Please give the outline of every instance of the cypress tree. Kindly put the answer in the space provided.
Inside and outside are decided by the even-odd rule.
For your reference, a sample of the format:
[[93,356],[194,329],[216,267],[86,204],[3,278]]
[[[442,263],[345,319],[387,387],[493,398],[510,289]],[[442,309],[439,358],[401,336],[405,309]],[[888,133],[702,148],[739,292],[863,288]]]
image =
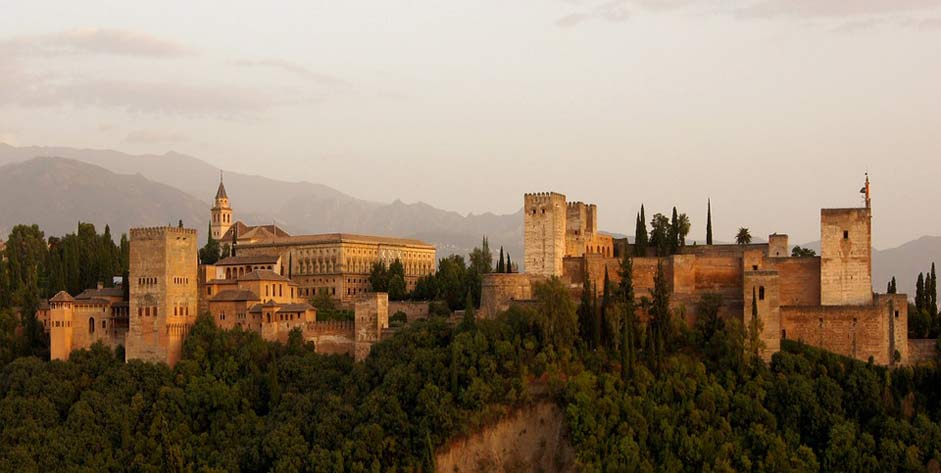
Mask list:
[[463,319],[462,320],[460,329],[463,331],[467,331],[474,330],[476,326],[476,318],[473,295],[470,289],[467,294]]
[[510,258],[510,254],[511,253],[507,252],[506,257],[506,273],[511,273],[513,272],[511,259]]
[[504,251],[502,245],[500,248],[500,252],[498,264],[497,269],[497,273],[504,273],[505,271]]
[[930,287],[928,291],[928,308],[933,318],[938,313],[937,296],[937,278],[935,265],[934,261],[931,266],[930,275]]
[[616,338],[614,333],[610,332],[609,307],[610,306],[609,291],[609,286],[610,286],[608,269],[605,266],[602,295],[602,300],[600,310],[601,340],[603,344],[610,348],[614,347]]
[[634,241],[633,252],[635,256],[641,256],[642,232],[646,232],[642,228],[642,224],[640,219],[640,215],[638,212],[635,217],[635,232]]
[[580,337],[586,345],[590,345],[593,339],[592,332],[591,296],[591,287],[587,272],[584,277],[580,304],[578,310],[578,321]]
[[649,240],[648,231],[647,233],[645,210],[644,205],[642,204],[635,232],[635,256],[646,256]]
[[633,376],[636,356],[636,343],[635,336],[636,324],[634,302],[634,292],[632,280],[632,259],[625,253],[622,258],[619,274],[621,280],[619,291],[623,310],[621,328],[621,375],[624,382]]
[[677,210],[675,205],[672,210],[671,224],[669,234],[669,248],[670,254],[676,254],[678,250],[679,242],[679,237],[680,233],[679,228],[679,222]]
[[596,350],[601,347],[601,338],[602,328],[600,308],[598,307],[597,300],[597,290],[596,285],[592,284],[591,304],[592,324],[592,341],[593,345]]
[[916,285],[915,305],[918,310],[925,310],[925,305],[924,298],[925,292],[924,277],[923,273],[919,273],[917,278]]
[[713,234],[711,214],[711,199],[708,199],[707,204],[707,217],[706,240],[706,245],[713,245]]
[[654,282],[654,287],[651,291],[651,303],[648,310],[651,319],[648,325],[651,335],[650,343],[652,346],[654,366],[657,371],[661,370],[663,357],[671,339],[671,327],[669,303],[670,294],[668,284],[664,273],[662,261],[658,261],[658,267]]

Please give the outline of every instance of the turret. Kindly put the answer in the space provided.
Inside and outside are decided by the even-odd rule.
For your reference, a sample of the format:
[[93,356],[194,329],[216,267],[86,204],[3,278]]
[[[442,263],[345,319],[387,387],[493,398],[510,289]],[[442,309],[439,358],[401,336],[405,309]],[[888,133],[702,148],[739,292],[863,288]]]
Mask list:
[[214,205],[211,211],[211,233],[213,238],[217,240],[223,237],[228,230],[232,225],[232,210],[230,206],[224,185],[221,172],[220,173],[220,181],[214,201]]
[[50,358],[53,360],[68,360],[70,354],[72,350],[73,334],[73,330],[72,326],[74,311],[74,299],[66,291],[61,291],[48,301],[50,308]]

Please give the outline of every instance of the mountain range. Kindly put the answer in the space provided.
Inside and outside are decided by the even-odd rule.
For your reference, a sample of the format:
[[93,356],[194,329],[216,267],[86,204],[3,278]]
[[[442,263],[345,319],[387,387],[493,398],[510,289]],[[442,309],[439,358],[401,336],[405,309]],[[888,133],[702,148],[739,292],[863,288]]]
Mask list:
[[[186,226],[194,226],[202,232],[209,222],[209,211],[219,178],[219,169],[197,158],[173,152],[157,155],[131,155],[114,151],[51,147],[16,147],[0,143],[0,165],[11,186],[0,188],[0,235],[5,235],[14,224],[23,222],[38,223],[47,233],[58,234],[73,230],[79,220],[103,225],[108,222],[116,234],[134,226],[163,224],[183,219]],[[387,235],[420,239],[436,245],[441,255],[468,253],[486,234],[494,250],[502,246],[513,255],[522,255],[522,211],[507,216],[489,213],[465,215],[435,208],[422,202],[407,204],[398,200],[391,203],[379,203],[356,198],[325,185],[306,182],[286,182],[259,176],[225,171],[225,184],[236,218],[250,225],[275,222],[293,234],[339,232]]]
[[[107,150],[93,150],[56,147],[15,147],[0,143],[0,239],[17,223],[36,223],[49,235],[60,235],[75,230],[78,221],[95,223],[100,229],[107,223],[115,236],[134,226],[174,224],[179,220],[200,230],[202,239],[209,220],[209,210],[219,177],[217,168],[197,158],[173,152],[157,155],[133,155]],[[523,210],[507,215],[484,214],[466,215],[440,209],[421,202],[409,204],[396,200],[389,204],[359,199],[323,184],[285,181],[226,171],[225,184],[237,218],[249,224],[277,223],[293,234],[343,232],[387,235],[421,239],[437,245],[440,256],[468,253],[487,234],[494,252],[502,245],[517,261],[522,262]],[[882,292],[888,280],[895,276],[901,291],[913,296],[916,274],[929,270],[932,261],[941,261],[941,236],[924,236],[895,248],[873,251],[873,285]],[[819,251],[819,242],[800,245]]]

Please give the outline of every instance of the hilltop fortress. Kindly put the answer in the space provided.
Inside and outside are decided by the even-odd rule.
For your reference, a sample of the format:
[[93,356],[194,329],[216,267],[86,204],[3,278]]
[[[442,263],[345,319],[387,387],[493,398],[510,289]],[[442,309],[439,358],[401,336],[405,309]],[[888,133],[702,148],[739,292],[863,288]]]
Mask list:
[[[754,294],[763,328],[764,358],[780,350],[781,339],[797,340],[844,355],[885,365],[910,363],[907,335],[908,303],[904,294],[874,294],[872,288],[871,232],[872,218],[869,181],[867,177],[864,208],[821,209],[821,253],[819,257],[791,257],[787,235],[769,235],[768,243],[683,246],[676,255],[661,257],[647,255],[633,258],[633,281],[636,297],[646,296],[654,286],[654,278],[661,263],[671,290],[671,308],[684,314],[690,324],[694,323],[696,303],[707,293],[721,296],[720,316],[749,320]],[[635,252],[626,239],[617,240],[597,232],[596,206],[579,203],[567,203],[564,195],[556,193],[536,193],[524,195],[524,241],[526,274],[488,274],[483,281],[481,316],[490,317],[516,303],[525,303],[531,299],[535,282],[558,276],[575,291],[580,290],[586,278],[601,288],[606,271],[614,284],[619,281],[618,268],[621,255]]]
[[[428,315],[427,304],[388,301],[388,294],[370,292],[368,277],[373,263],[382,262],[387,266],[397,259],[403,263],[408,290],[412,288],[419,277],[435,271],[436,247],[417,240],[362,235],[338,234],[292,236],[275,225],[249,226],[234,219],[224,184],[220,182],[211,211],[210,236],[231,245],[232,255],[213,264],[199,265],[197,233],[194,229],[171,227],[135,228],[130,231],[129,277],[120,288],[91,288],[74,297],[62,290],[41,306],[36,316],[50,335],[51,359],[67,359],[73,350],[87,348],[98,341],[109,347],[125,346],[126,360],[138,359],[174,365],[181,358],[183,342],[201,313],[209,313],[220,328],[256,331],[266,340],[285,342],[292,330],[299,329],[305,341],[313,341],[318,352],[350,354],[360,361],[367,356],[373,344],[393,332],[389,325],[389,311],[406,313],[411,321]],[[353,320],[317,320],[317,310],[307,302],[317,294],[329,296],[353,313]]]

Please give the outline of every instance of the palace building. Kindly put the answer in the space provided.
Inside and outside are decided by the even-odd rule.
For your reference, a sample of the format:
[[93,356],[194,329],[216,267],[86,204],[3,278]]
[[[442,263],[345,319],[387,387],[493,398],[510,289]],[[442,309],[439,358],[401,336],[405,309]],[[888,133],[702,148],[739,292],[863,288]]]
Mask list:
[[344,302],[352,302],[356,296],[370,291],[368,279],[371,267],[379,261],[388,266],[398,259],[404,267],[407,290],[412,290],[420,277],[434,272],[437,264],[435,246],[419,240],[390,237],[337,233],[306,235],[291,235],[276,225],[249,226],[240,221],[232,221],[233,213],[224,184],[220,181],[211,212],[211,231],[214,238],[234,249],[235,259],[219,261],[215,266],[229,268],[231,278],[232,266],[247,266],[252,264],[245,261],[267,261],[257,264],[288,278],[297,283],[298,295],[308,299],[318,294],[326,294]]

